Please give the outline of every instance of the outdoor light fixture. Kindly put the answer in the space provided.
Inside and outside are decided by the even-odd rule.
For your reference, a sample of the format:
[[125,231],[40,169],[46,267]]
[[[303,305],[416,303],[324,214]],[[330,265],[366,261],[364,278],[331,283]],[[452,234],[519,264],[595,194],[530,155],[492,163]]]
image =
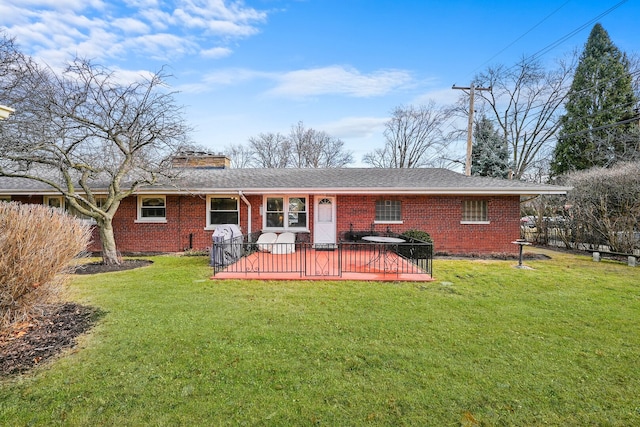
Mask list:
[[10,114],[14,112],[15,110],[9,107],[2,105],[0,105],[0,120],[3,120],[8,118]]

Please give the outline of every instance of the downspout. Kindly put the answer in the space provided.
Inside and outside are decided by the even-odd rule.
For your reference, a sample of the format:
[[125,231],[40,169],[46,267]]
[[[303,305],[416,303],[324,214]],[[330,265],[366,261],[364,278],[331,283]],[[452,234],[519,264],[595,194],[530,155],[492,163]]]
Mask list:
[[243,194],[241,190],[238,193],[242,201],[247,205],[248,213],[248,218],[247,229],[248,227],[247,234],[251,234],[252,230],[251,224],[252,224],[251,220],[252,216],[252,209],[251,205],[247,199]]

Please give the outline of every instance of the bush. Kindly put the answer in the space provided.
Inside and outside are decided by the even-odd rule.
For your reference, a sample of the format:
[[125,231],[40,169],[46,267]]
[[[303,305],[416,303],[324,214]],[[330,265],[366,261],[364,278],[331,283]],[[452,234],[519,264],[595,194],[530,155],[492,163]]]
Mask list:
[[573,219],[573,227],[572,234],[577,242],[590,244],[593,248],[601,244],[609,245],[611,251],[631,254],[638,246],[638,225],[640,221],[640,162],[619,163],[610,169],[596,168],[572,174],[568,177],[568,184],[574,188],[568,194],[568,203],[571,207],[570,211]]
[[[399,246],[399,254],[410,259],[421,259],[430,258],[432,253],[432,246],[422,245],[412,247],[404,245]],[[408,243],[431,243],[433,242],[430,236],[427,232],[415,229],[405,231],[402,235],[406,238]]]
[[404,232],[402,235],[408,238],[410,239],[408,240],[414,239],[422,242],[431,243],[433,242],[430,236],[427,232],[415,229],[411,229]]
[[64,277],[63,273],[70,271],[70,263],[72,259],[84,253],[90,240],[90,226],[60,210],[41,205],[30,205],[13,202],[2,202],[0,208],[0,329],[8,326],[14,322],[24,320],[39,307],[48,302],[63,282]]

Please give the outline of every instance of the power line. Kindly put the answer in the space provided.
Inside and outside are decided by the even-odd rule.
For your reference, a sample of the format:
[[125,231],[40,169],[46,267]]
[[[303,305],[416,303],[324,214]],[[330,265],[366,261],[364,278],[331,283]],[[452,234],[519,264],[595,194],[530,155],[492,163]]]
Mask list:
[[485,65],[505,51],[519,41],[528,34],[547,20],[570,2],[572,0],[567,0],[566,2],[545,17],[528,30],[506,46],[487,60],[470,72],[472,73],[474,72]]
[[[574,93],[577,94],[588,92],[598,87],[599,85],[611,83],[619,79],[619,77],[603,80],[599,80],[591,86],[580,90]],[[529,106],[527,109],[527,112],[534,112],[538,109],[543,109],[549,104],[546,102],[541,102],[541,103]],[[629,73],[632,79],[636,77],[640,77],[640,69]],[[611,108],[625,107],[629,106],[633,106],[633,102],[612,106]],[[516,115],[521,113],[516,111],[509,113],[506,117],[512,118]],[[594,116],[599,113],[594,113],[583,117],[589,117]]]
[[552,43],[530,56],[529,59],[537,59],[565,41],[572,37],[576,34],[592,24],[596,22],[601,18],[607,15],[629,0],[623,0],[621,1],[589,21]]
[[556,137],[556,141],[583,134],[591,132],[610,128],[629,123],[636,122],[640,120],[640,115],[632,118],[623,120],[605,125],[599,126],[594,128],[586,129],[568,134]]
[[[525,61],[537,59],[552,50],[559,45],[572,37],[581,31],[618,8],[629,0],[623,0],[586,22],[570,32],[531,55],[522,59]],[[509,45],[506,47],[508,48],[543,22],[565,5],[565,3],[525,33]],[[501,53],[507,48],[505,48],[478,67],[473,70],[472,72],[476,70],[488,62],[500,53]],[[506,69],[509,70],[516,66],[513,66]]]

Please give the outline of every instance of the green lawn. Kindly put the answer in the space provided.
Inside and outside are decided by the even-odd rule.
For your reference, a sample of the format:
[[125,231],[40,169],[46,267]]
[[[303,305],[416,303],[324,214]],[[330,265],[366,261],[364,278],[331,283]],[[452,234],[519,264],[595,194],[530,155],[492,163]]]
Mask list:
[[515,261],[434,260],[436,280],[432,283],[211,281],[206,257],[155,257],[153,266],[124,272],[74,277],[69,286],[69,299],[100,308],[106,313],[95,328],[81,339],[77,348],[30,374],[0,382],[0,425],[172,426],[219,425],[325,425],[329,426],[374,425],[492,426],[497,425],[640,425],[640,269],[610,262],[593,263],[588,257],[549,252],[553,259],[525,262],[533,270],[515,269]]

